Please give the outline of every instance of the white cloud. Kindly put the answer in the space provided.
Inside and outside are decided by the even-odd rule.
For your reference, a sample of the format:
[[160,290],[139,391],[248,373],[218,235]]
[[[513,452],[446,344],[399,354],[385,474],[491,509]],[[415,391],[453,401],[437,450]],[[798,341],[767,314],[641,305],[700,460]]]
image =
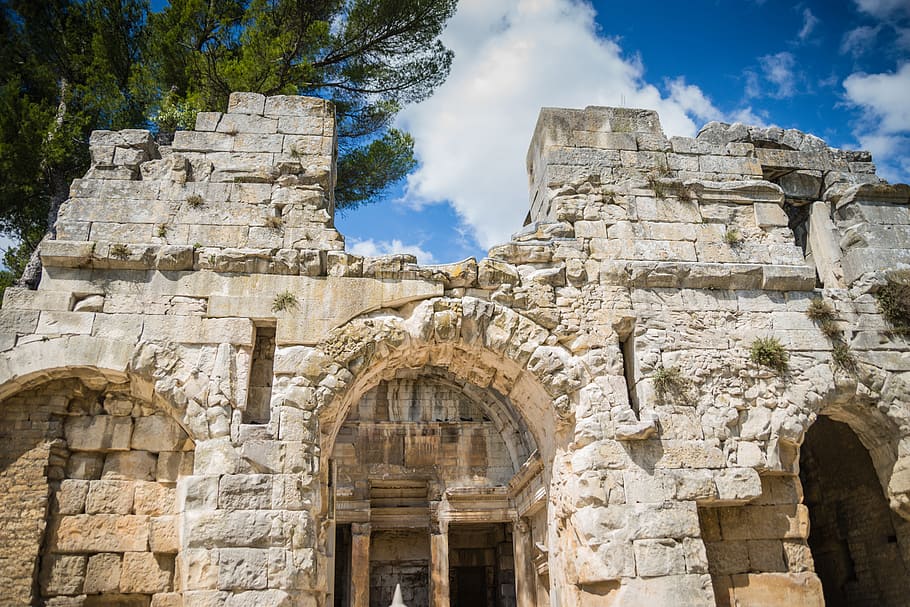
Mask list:
[[483,248],[508,240],[509,235],[519,229],[528,208],[524,156],[541,106],[581,108],[590,105],[619,105],[657,109],[667,134],[693,136],[697,128],[692,116],[701,121],[724,118],[697,87],[676,79],[668,83],[669,97],[644,80],[642,62],[624,56],[618,43],[599,34],[591,5],[580,0],[463,0],[442,37],[447,46],[456,52],[451,76],[428,101],[406,108],[400,117],[400,125],[415,135],[415,151],[421,166],[408,179],[408,200],[417,204],[450,201]]
[[848,54],[857,57],[872,49],[876,38],[882,29],[882,25],[872,26],[865,25],[857,27],[845,33],[840,46],[840,54]]
[[424,264],[432,264],[436,262],[434,255],[421,247],[421,243],[415,244],[406,244],[397,238],[390,241],[377,241],[373,239],[355,240],[348,248],[349,252],[356,255],[371,257],[394,254],[411,254],[417,257],[419,263]]
[[796,63],[794,56],[788,52],[781,52],[771,55],[767,55],[758,59],[765,79],[774,86],[774,90],[765,92],[768,96],[779,99],[790,97],[796,93],[797,76],[794,70]]
[[862,116],[854,132],[861,146],[872,152],[883,176],[891,181],[910,180],[910,164],[907,157],[910,150],[910,106],[907,102],[907,95],[910,90],[910,62],[905,62],[895,73],[868,74],[854,73],[843,82],[847,101],[862,109]]
[[905,0],[855,0],[856,4],[860,11],[864,12],[880,19],[886,19],[898,16],[902,13],[905,14],[910,14],[910,4]]
[[803,24],[798,34],[799,41],[806,41],[820,21],[812,12],[809,8],[804,8],[803,13]]

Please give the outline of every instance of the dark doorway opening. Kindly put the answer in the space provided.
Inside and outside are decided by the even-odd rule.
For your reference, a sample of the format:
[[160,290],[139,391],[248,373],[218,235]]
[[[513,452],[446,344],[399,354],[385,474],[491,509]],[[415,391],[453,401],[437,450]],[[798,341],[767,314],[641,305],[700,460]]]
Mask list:
[[800,476],[810,517],[810,534],[808,540],[817,573],[822,583],[826,605],[830,607],[868,607],[888,605],[906,605],[910,591],[910,574],[900,546],[910,540],[910,525],[890,510],[869,453],[848,425],[820,416],[807,433],[800,455]]
[[504,524],[452,524],[449,528],[450,607],[515,607],[516,602],[513,548],[511,526]]
[[350,607],[351,601],[350,593],[352,541],[350,524],[336,526],[335,553],[334,590],[334,607]]

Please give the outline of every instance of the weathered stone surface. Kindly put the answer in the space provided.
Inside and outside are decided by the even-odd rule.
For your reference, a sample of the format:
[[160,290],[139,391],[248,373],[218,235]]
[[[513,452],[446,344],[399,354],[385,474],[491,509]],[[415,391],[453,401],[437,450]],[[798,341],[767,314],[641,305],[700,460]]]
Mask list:
[[[358,605],[391,600],[390,580],[403,580],[407,604],[443,602],[452,568],[488,566],[504,603],[586,606],[821,604],[821,583],[849,556],[860,592],[897,605],[907,594],[910,499],[910,347],[879,310],[886,283],[906,284],[910,231],[910,187],[884,183],[866,152],[835,150],[816,137],[791,129],[710,123],[694,139],[664,136],[656,112],[621,108],[544,109],[528,153],[531,210],[510,241],[490,249],[489,258],[424,267],[413,255],[354,256],[334,226],[335,110],[324,99],[235,93],[226,112],[202,112],[195,131],[178,131],[171,146],[157,146],[147,131],[95,132],[90,141],[92,168],[72,185],[54,237],[42,242],[44,268],[38,290],[7,288],[0,318],[0,575],[10,604],[233,607],[323,604],[334,570]],[[863,439],[824,434],[830,417]],[[778,342],[789,367],[763,364]]]

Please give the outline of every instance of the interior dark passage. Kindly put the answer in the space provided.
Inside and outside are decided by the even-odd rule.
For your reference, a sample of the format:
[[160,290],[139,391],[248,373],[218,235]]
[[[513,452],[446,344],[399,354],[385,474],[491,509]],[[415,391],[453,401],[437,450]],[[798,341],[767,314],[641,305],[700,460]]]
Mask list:
[[515,607],[515,580],[512,535],[506,524],[468,525],[451,525],[449,532],[450,607]]
[[804,501],[809,509],[811,528],[808,541],[814,559],[816,571],[822,582],[827,607],[893,606],[910,604],[910,581],[905,557],[901,548],[907,541],[907,523],[895,515],[889,508],[868,452],[851,429],[845,424],[820,416],[808,432],[801,450],[800,477],[804,490]]

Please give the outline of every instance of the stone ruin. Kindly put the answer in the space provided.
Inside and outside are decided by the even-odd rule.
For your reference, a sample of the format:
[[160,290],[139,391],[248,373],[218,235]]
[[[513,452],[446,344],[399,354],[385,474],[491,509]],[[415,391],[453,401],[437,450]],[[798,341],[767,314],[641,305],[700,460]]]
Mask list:
[[333,224],[336,143],[333,106],[320,99],[235,93],[226,113],[199,113],[195,131],[177,132],[171,146],[158,146],[146,130],[93,133],[92,166],[61,210],[55,239],[42,243],[43,276],[38,290],[7,289],[0,314],[0,590],[3,605],[162,607],[387,607],[399,583],[410,607],[491,607],[899,605],[910,595],[910,351],[905,323],[879,311],[910,278],[910,188],[878,179],[868,153],[836,150],[800,131],[710,123],[694,138],[666,138],[653,111],[596,107],[542,110],[528,154],[530,212],[521,231],[482,260],[423,267],[410,255],[365,258],[349,254]]

